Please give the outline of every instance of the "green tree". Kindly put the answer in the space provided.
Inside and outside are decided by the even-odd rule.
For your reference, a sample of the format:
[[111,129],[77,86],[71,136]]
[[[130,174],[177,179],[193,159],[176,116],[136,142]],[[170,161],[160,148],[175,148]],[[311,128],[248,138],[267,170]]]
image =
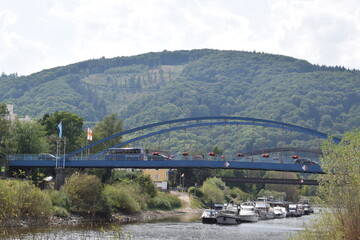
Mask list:
[[294,237],[296,239],[346,239],[355,240],[360,236],[360,173],[359,169],[360,161],[360,131],[356,130],[345,134],[340,144],[336,144],[329,139],[323,144],[322,149],[324,154],[321,160],[321,168],[327,173],[318,177],[319,185],[318,189],[319,195],[325,205],[329,210],[322,213],[320,218],[303,232],[301,232]]
[[[45,128],[46,133],[50,139],[54,139],[54,136],[59,136],[59,131],[58,126],[61,121],[62,124],[62,139],[66,141],[66,152],[69,153],[75,150],[80,148],[81,144],[80,142],[80,138],[83,132],[82,128],[83,126],[83,118],[73,113],[65,111],[59,111],[61,112],[56,112],[52,115],[46,113],[39,121]],[[56,142],[52,142],[52,149],[56,149]]]
[[5,144],[5,139],[7,138],[9,131],[10,121],[6,118],[8,117],[8,113],[7,109],[6,104],[2,103],[0,103],[0,164],[5,158],[6,153]]
[[[122,120],[118,120],[115,113],[112,114],[104,117],[103,121],[99,123],[94,127],[93,132],[93,140],[96,141],[113,135],[117,133],[119,133],[123,131],[123,124]],[[100,144],[92,149],[95,149],[92,151],[98,151],[106,149],[115,145],[121,142],[121,137],[118,137]]]
[[49,151],[49,146],[45,135],[46,133],[43,126],[42,126],[37,122],[27,122],[16,120],[10,127],[10,135],[6,144],[9,151],[13,153],[24,154],[34,154]]
[[[298,185],[293,185],[273,184],[266,184],[264,190],[267,190],[271,195],[271,192],[274,192],[273,197],[276,198],[283,198],[283,200],[291,201],[296,203],[299,199],[300,194],[300,190]],[[266,173],[265,178],[276,178],[293,179],[297,179],[296,175],[295,173],[283,172],[275,172],[271,171]],[[276,192],[280,193],[282,194],[275,194]],[[262,194],[260,191],[259,195]]]

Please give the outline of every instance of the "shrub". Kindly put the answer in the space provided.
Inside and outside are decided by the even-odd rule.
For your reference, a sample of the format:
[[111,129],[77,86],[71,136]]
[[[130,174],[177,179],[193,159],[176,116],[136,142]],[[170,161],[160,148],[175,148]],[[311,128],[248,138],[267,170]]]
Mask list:
[[102,185],[99,178],[93,175],[75,173],[66,179],[65,183],[62,188],[62,189],[66,194],[69,200],[70,206],[70,211],[77,213],[86,213],[92,215],[99,213],[106,214],[110,212],[109,206],[103,197],[102,192]]
[[200,188],[190,187],[189,186],[188,193],[195,197],[199,198],[203,198],[204,196],[204,194]]
[[159,193],[155,198],[150,199],[149,204],[149,208],[153,209],[170,210],[172,209],[181,207],[181,203],[180,198],[179,200],[177,196],[175,196],[163,193]]
[[132,182],[128,183],[120,183],[113,185],[117,188],[123,189],[125,191],[133,197],[140,205],[142,210],[146,210],[148,208],[147,203],[148,199],[150,199],[150,197],[147,193],[142,191],[142,188],[138,183]]
[[111,208],[113,212],[119,211],[127,213],[135,213],[140,211],[141,210],[141,206],[136,200],[127,190],[113,186],[109,185],[106,185],[104,189],[104,195]]
[[63,217],[69,217],[70,215],[68,211],[64,208],[59,206],[53,206],[53,212],[54,216]]
[[56,206],[61,207],[68,210],[69,208],[69,201],[66,194],[62,191],[52,190],[50,191],[48,191],[48,193],[51,199],[53,207],[54,206]]
[[18,219],[31,217],[33,219],[43,220],[47,220],[52,214],[52,206],[50,198],[47,194],[43,192],[27,181],[13,180],[0,180],[0,220]]

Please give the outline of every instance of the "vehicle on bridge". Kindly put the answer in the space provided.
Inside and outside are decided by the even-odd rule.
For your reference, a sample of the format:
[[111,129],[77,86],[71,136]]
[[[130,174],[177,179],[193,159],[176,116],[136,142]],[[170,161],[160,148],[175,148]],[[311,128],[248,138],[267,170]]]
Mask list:
[[311,165],[318,165],[318,163],[308,158],[298,158],[293,162],[296,164]]
[[60,158],[58,157],[57,157],[51,154],[47,153],[42,153],[40,154],[39,154],[37,158],[39,159],[37,160],[56,160]]
[[147,160],[171,160],[171,159],[170,155],[166,156],[166,155],[159,152],[152,152],[152,154],[147,154]]
[[143,148],[109,148],[106,153],[105,158],[105,160],[144,160],[144,153],[142,149]]

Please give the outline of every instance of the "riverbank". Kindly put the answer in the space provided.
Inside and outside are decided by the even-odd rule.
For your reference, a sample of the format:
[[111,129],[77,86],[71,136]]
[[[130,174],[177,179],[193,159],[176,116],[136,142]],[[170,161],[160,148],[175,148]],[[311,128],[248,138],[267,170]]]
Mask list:
[[145,221],[156,219],[172,217],[190,213],[195,214],[201,214],[202,210],[200,209],[192,209],[190,206],[190,199],[188,194],[183,192],[175,192],[171,192],[172,195],[176,195],[181,201],[182,207],[178,209],[165,211],[166,210],[155,210],[143,211],[138,213],[132,214],[127,214],[119,213],[113,214],[108,218],[104,218],[98,217],[94,218],[77,215],[72,215],[68,217],[58,217],[54,216],[49,219],[45,220],[28,219],[0,222],[0,228],[13,227],[19,227],[23,228],[35,226],[48,225],[75,225],[88,222],[108,222],[129,223]]
[[144,211],[134,214],[127,214],[117,213],[112,215],[110,219],[90,219],[84,218],[80,216],[72,216],[68,218],[61,218],[55,217],[51,219],[51,225],[64,224],[78,224],[84,222],[109,222],[130,223],[135,222],[146,221],[161,218],[165,218],[187,214],[191,213],[192,214],[201,214],[203,209],[193,209],[189,206],[191,205],[190,200],[188,193],[183,192],[171,191],[170,194],[177,196],[180,200],[183,206],[179,209],[164,211],[166,210],[160,210]]

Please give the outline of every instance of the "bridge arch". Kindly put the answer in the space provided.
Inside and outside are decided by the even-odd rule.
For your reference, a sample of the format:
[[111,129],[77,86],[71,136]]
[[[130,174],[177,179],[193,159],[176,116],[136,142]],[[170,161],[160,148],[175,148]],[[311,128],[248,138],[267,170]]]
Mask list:
[[[193,121],[197,122],[194,124],[190,124],[182,126],[172,127],[149,133],[126,141],[118,144],[112,147],[120,147],[136,141],[156,135],[178,130],[202,126],[223,125],[248,125],[278,128],[301,133],[314,136],[325,139],[329,138],[329,135],[312,129],[299,126],[276,121],[256,118],[243,117],[227,116],[211,116],[207,117],[198,117],[178,119],[160,122],[146,125],[127,130],[102,139],[90,144],[67,155],[66,155],[65,159],[68,159],[75,155],[96,145],[105,142],[114,138],[147,129],[153,128],[159,126],[166,125],[170,125],[176,123],[184,123]],[[332,137],[332,140],[338,144],[342,139],[336,137]],[[201,121],[208,121],[210,120],[224,120],[217,122],[198,122]]]

